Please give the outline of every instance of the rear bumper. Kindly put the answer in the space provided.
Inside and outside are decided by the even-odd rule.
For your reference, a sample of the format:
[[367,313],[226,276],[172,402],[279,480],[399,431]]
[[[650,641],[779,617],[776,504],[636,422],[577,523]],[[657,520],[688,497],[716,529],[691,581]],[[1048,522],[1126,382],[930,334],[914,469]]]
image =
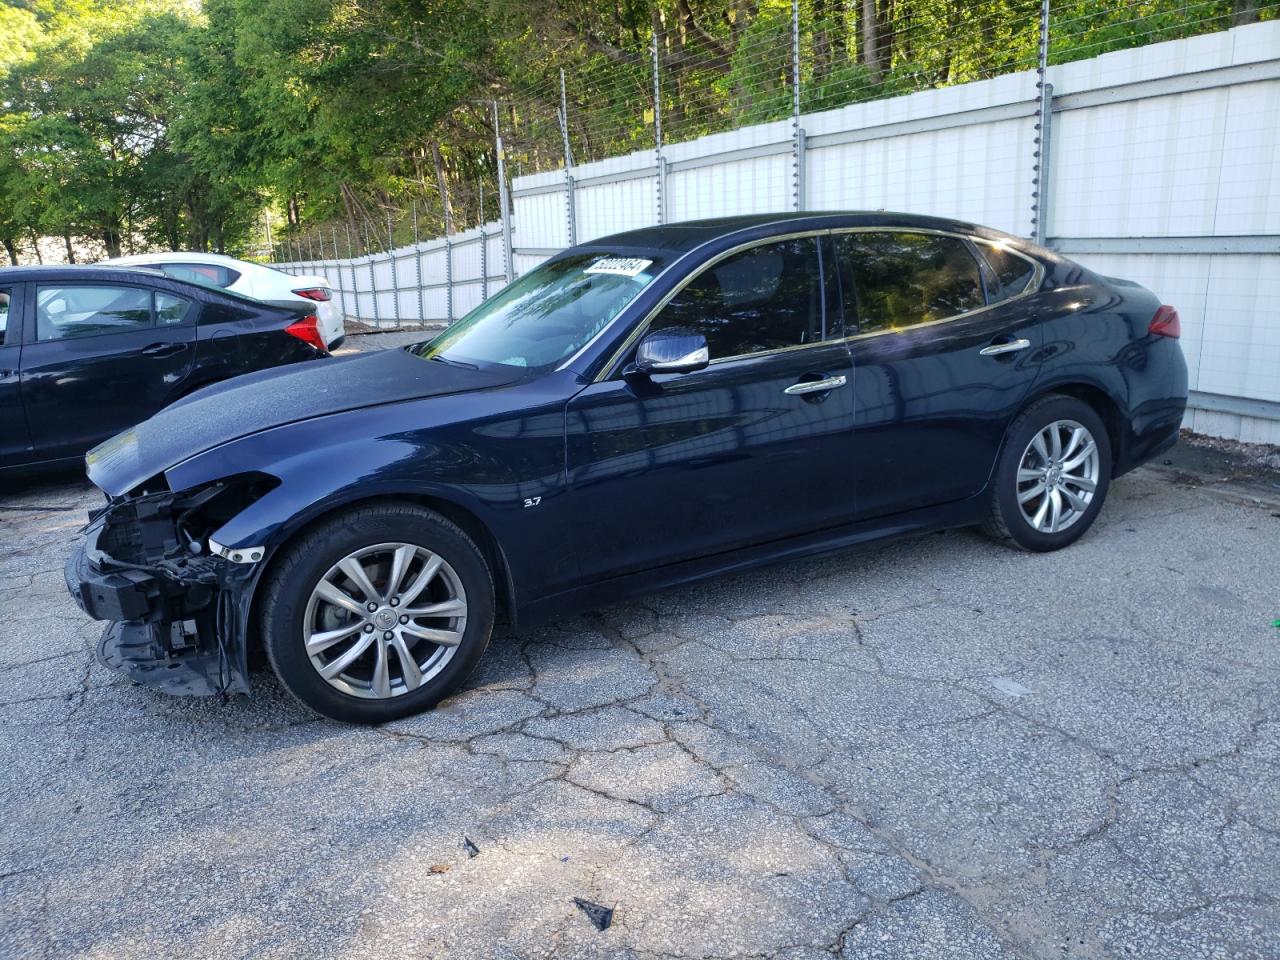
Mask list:
[[98,548],[100,530],[94,529],[73,550],[63,569],[69,594],[89,617],[108,623],[96,649],[99,663],[136,681],[174,695],[203,696],[227,692],[249,692],[247,662],[239,609],[248,605],[236,603],[242,582],[226,577],[233,566],[211,557],[192,569],[190,579],[177,579],[155,570],[134,568],[115,562]]

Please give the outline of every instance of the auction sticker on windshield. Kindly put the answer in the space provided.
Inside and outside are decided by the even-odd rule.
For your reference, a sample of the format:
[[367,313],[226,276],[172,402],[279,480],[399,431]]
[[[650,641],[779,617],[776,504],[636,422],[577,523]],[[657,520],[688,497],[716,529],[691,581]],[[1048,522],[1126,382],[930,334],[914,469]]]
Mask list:
[[635,277],[651,265],[653,261],[648,259],[638,258],[607,257],[597,261],[583,271],[587,274],[612,274],[630,277]]

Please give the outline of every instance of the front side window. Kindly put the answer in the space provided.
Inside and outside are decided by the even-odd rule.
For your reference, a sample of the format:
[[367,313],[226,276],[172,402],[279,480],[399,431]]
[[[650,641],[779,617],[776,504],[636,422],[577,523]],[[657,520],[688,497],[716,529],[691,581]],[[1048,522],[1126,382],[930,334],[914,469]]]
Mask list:
[[651,323],[650,331],[683,326],[704,334],[713,360],[820,342],[829,336],[825,321],[822,277],[816,238],[806,236],[754,247],[732,256],[704,270],[679,291]]
[[240,273],[221,264],[181,263],[166,263],[159,266],[165,275],[174,279],[221,288],[229,287],[240,277]]
[[576,354],[649,284],[662,265],[657,257],[580,252],[545,263],[506,287],[428,343],[411,349],[421,358],[475,367],[504,366],[535,372],[549,370]]
[[125,286],[86,286],[42,286],[37,289],[36,304],[37,340],[44,341],[127,332],[152,326],[151,291],[144,289]]
[[836,236],[837,255],[841,262],[848,318],[856,318],[858,334],[897,330],[954,316],[983,306],[985,301],[979,265],[961,238],[922,233],[885,231],[848,233]]
[[5,344],[5,337],[8,324],[8,319],[11,299],[10,292],[6,289],[0,289],[0,345]]

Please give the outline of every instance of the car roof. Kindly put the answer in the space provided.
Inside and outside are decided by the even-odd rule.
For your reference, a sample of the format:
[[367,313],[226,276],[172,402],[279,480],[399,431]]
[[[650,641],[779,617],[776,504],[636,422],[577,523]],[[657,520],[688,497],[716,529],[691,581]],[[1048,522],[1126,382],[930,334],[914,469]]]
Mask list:
[[38,282],[107,281],[136,284],[141,281],[153,287],[187,295],[196,294],[206,298],[221,298],[251,303],[260,307],[265,304],[255,298],[223,288],[181,280],[147,268],[144,264],[96,264],[92,265],[44,265],[0,267],[0,285],[30,281]]
[[182,252],[172,251],[135,254],[103,261],[101,262],[122,264],[135,263],[212,263],[244,269],[246,267],[258,267],[262,265],[231,257],[227,255],[209,252],[196,252],[188,251]]
[[738,233],[757,231],[763,234],[785,232],[789,230],[824,229],[847,227],[898,227],[953,232],[993,239],[1019,241],[1017,237],[971,223],[946,218],[887,211],[809,211],[797,212],[752,214],[690,221],[646,227],[602,237],[588,242],[583,246],[643,248],[681,253],[695,249],[710,241]]
[[123,264],[89,265],[33,265],[0,267],[0,284],[11,282],[36,281],[109,280],[136,282],[140,277],[161,280],[168,279],[161,272],[135,268],[146,266],[141,263],[133,267]]

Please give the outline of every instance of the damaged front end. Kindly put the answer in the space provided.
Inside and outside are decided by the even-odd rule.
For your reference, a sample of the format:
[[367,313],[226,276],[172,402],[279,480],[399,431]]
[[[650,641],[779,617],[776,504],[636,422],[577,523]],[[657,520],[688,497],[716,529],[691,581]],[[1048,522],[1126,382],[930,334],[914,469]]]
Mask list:
[[264,549],[258,546],[229,551],[213,540],[213,532],[279,483],[274,477],[249,473],[181,492],[168,491],[162,481],[110,500],[106,506],[91,512],[85,541],[73,551],[64,569],[68,589],[82,610],[92,618],[109,622],[97,647],[98,661],[136,681],[176,695],[204,696],[227,692],[248,693],[247,629],[252,591],[261,572]]

